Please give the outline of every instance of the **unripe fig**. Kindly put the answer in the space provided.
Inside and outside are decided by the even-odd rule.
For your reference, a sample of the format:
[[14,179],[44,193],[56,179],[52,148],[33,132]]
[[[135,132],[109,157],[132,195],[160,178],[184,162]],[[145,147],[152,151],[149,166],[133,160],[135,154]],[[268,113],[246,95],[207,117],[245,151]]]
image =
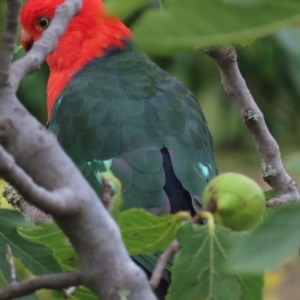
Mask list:
[[214,218],[216,223],[230,228],[236,231],[242,231],[250,229],[260,221],[265,211],[265,200],[263,192],[256,182],[249,178],[243,175],[235,173],[225,173],[214,178],[206,187],[203,194],[203,204],[206,205],[211,201],[216,204],[215,211],[213,211]]

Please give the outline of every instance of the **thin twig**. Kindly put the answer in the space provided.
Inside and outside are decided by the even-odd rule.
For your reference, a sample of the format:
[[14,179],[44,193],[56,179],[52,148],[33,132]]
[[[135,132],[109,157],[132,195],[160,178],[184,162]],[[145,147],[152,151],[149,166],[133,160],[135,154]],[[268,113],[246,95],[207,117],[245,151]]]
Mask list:
[[177,240],[174,240],[170,245],[163,253],[158,260],[154,270],[152,273],[149,283],[150,286],[152,290],[155,290],[158,286],[161,280],[165,267],[169,260],[173,255],[177,253],[180,248],[180,246]]
[[241,74],[237,62],[237,54],[235,50],[232,46],[224,46],[219,48],[209,49],[205,51],[208,55],[214,59],[218,66],[220,73],[223,86],[226,92],[236,105],[238,109],[242,119],[246,125],[252,138],[261,161],[263,178],[274,190],[279,198],[286,202],[291,202],[296,200],[300,201],[300,197],[296,183],[287,173],[283,165],[278,144],[270,133],[266,125],[263,114],[258,107],[249,90],[244,79]]
[[7,244],[8,260],[10,266],[11,278],[11,282],[12,284],[16,283],[16,272],[14,263],[13,258],[13,256],[11,248],[9,244]]
[[80,271],[74,271],[76,272],[48,275],[40,276],[24,282],[16,283],[12,283],[2,290],[0,290],[0,300],[8,300],[27,295],[31,294],[41,289],[52,289],[60,291],[71,286],[77,286],[81,284],[81,280],[80,279],[82,275]]
[[201,216],[201,212],[206,211],[207,211],[213,214],[217,209],[217,202],[213,200],[210,200],[205,207],[204,207],[196,214],[195,215],[192,219],[193,223],[198,224],[203,224],[203,218]]
[[102,176],[103,190],[102,197],[102,201],[105,207],[109,210],[109,206],[111,199],[111,191],[112,193],[111,187],[108,180],[103,177]]

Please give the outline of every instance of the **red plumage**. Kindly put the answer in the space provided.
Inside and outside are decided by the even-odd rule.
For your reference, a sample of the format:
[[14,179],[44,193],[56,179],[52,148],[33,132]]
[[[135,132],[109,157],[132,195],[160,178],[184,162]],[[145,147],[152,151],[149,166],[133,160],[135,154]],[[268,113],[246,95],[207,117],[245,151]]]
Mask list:
[[[108,48],[123,48],[125,45],[123,40],[131,38],[131,32],[120,20],[107,14],[101,0],[84,0],[82,9],[70,22],[65,33],[58,42],[56,50],[51,54],[46,59],[50,69],[50,75],[47,90],[47,99],[48,119],[49,119],[53,105],[58,96],[74,74],[90,61],[95,58],[103,55]],[[38,25],[38,19],[45,16],[51,20],[54,16],[56,7],[64,2],[63,0],[29,0],[25,5],[22,11],[21,18],[21,24],[23,29],[22,40],[23,48],[28,43],[30,38],[33,42],[39,40],[43,32]]]

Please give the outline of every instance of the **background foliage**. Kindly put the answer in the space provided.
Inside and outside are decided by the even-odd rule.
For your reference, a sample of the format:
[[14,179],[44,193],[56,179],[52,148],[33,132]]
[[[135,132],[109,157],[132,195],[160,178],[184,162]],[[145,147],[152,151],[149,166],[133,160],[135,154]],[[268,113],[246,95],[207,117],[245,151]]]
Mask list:
[[[266,188],[260,177],[260,163],[246,129],[242,124],[235,107],[223,91],[218,71],[213,61],[200,50],[194,51],[194,47],[205,47],[226,42],[237,42],[236,47],[238,52],[241,71],[254,97],[265,116],[269,129],[279,143],[287,170],[300,182],[300,119],[298,115],[300,110],[300,31],[297,26],[289,27],[298,24],[300,19],[300,6],[297,0],[272,0],[188,0],[184,1],[168,0],[162,1],[163,8],[160,8],[159,0],[106,0],[109,10],[121,17],[129,27],[133,29],[138,44],[157,64],[183,81],[196,95],[204,111],[214,139],[217,160],[220,172],[228,170],[241,172],[253,178]],[[48,69],[44,64],[40,71],[27,77],[23,80],[17,95],[27,108],[42,122],[46,123],[46,109],[45,104]],[[269,299],[287,299],[278,297],[278,293],[270,296],[279,282],[285,282],[288,275],[284,272],[271,274],[267,279],[267,288],[271,287]],[[3,16],[5,9],[5,1],[0,1],[0,33],[3,29]],[[22,49],[15,54],[16,59],[24,54]],[[288,299],[298,299],[296,293]],[[80,291],[86,298],[85,291]],[[42,299],[46,299],[44,293]]]

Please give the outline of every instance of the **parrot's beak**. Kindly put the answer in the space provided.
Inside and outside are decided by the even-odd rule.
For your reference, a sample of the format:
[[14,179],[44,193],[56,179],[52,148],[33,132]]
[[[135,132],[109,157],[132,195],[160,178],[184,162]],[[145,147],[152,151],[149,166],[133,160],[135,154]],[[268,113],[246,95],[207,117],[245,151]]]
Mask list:
[[32,36],[23,29],[22,28],[21,37],[21,41],[23,49],[27,52],[31,49],[32,46],[34,41],[33,40]]

